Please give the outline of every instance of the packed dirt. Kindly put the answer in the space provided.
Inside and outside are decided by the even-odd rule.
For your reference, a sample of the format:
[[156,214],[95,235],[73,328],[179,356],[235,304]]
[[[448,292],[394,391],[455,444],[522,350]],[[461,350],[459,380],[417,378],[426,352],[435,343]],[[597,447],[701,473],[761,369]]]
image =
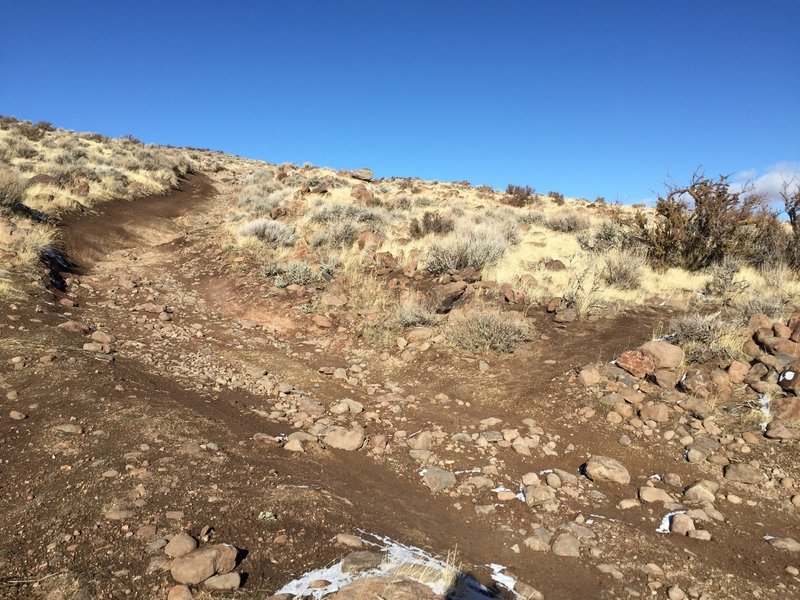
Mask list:
[[[231,544],[239,549],[236,572],[243,574],[238,591],[201,591],[211,597],[266,598],[306,572],[337,562],[351,551],[337,536],[377,534],[443,557],[455,551],[458,564],[499,597],[515,597],[492,577],[494,563],[513,575],[522,596],[553,598],[779,598],[800,597],[799,549],[777,547],[763,538],[800,539],[795,492],[797,440],[764,440],[758,422],[747,426],[760,438],[747,443],[746,462],[757,460],[764,478],[754,483],[722,478],[723,462],[687,462],[682,437],[713,426],[674,406],[655,426],[607,417],[615,394],[637,394],[669,402],[663,389],[604,369],[624,352],[648,342],[674,316],[669,308],[651,307],[569,323],[555,323],[543,308],[530,314],[538,336],[511,354],[456,352],[430,332],[384,347],[354,332],[363,320],[381,318],[348,308],[347,292],[331,283],[276,289],[259,276],[260,264],[226,249],[219,227],[236,196],[236,181],[223,174],[189,176],[172,195],[103,204],[95,214],[69,215],[59,226],[66,256],[77,265],[64,292],[40,288],[30,300],[0,305],[0,382],[4,410],[0,424],[0,598],[165,598],[174,583],[160,543],[183,531],[206,544]],[[656,532],[667,513],[693,510],[680,495],[695,480],[717,481],[709,502],[691,516],[707,537]],[[628,483],[586,477],[581,468],[591,456],[613,457],[631,473]],[[644,487],[666,491],[667,499],[649,503]],[[586,381],[585,365],[599,365],[597,381]],[[537,502],[528,500],[534,486],[546,491]],[[721,428],[741,426],[719,417]]]

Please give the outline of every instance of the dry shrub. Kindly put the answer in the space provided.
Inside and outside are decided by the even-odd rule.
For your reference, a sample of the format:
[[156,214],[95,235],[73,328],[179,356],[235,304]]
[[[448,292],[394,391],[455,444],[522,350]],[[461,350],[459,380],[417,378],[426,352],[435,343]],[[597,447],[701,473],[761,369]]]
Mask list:
[[546,224],[547,219],[546,215],[542,212],[538,211],[526,211],[528,212],[521,213],[519,217],[520,222],[527,225],[542,225]]
[[394,319],[401,327],[418,327],[434,325],[438,322],[436,316],[427,306],[415,301],[408,300],[401,303],[397,308]]
[[460,348],[471,351],[480,350],[493,350],[505,352],[512,352],[520,343],[530,340],[533,332],[526,322],[503,313],[479,311],[477,312],[465,312],[451,317],[447,330],[447,336],[451,343]]
[[319,276],[308,263],[287,263],[274,266],[273,270],[277,272],[274,283],[277,288],[284,288],[291,284],[299,285],[306,285],[318,281]]
[[547,219],[546,226],[552,230],[564,233],[573,233],[587,229],[591,224],[590,218],[571,211],[567,212],[563,212]]
[[14,208],[21,204],[24,198],[26,187],[18,175],[10,171],[0,171],[0,210],[9,210]]
[[718,358],[733,360],[742,357],[742,347],[746,338],[745,328],[741,321],[726,321],[721,316],[718,312],[704,316],[697,314],[683,316],[672,321],[671,326],[673,331],[672,342],[684,348],[687,362],[703,362]]
[[327,226],[322,230],[316,233],[312,241],[313,247],[319,247],[342,248],[351,246],[358,240],[359,230],[353,223],[345,221],[335,221]]
[[752,315],[757,314],[764,314],[774,319],[778,319],[783,316],[787,308],[788,302],[785,300],[776,296],[759,296],[757,297],[752,297],[737,303],[736,306],[741,312],[744,318],[748,318]]
[[705,287],[705,293],[711,295],[723,297],[729,296],[735,292],[739,291],[746,285],[742,282],[735,282],[735,278],[741,269],[741,263],[737,260],[733,258],[727,257],[719,263],[712,265],[709,270],[711,277]]
[[559,201],[563,204],[565,200],[565,196],[561,193],[556,191],[549,191],[546,195],[554,200],[554,201],[559,202]]
[[613,287],[623,290],[630,290],[637,289],[641,286],[642,270],[646,261],[639,253],[617,251],[609,253],[605,256],[603,269],[601,273],[601,277],[605,283]]
[[658,198],[653,219],[649,221],[643,212],[638,212],[632,224],[632,233],[647,247],[650,262],[658,268],[679,267],[694,271],[720,263],[727,257],[737,257],[756,266],[766,260],[777,260],[784,252],[786,245],[777,214],[769,208],[765,200],[747,188],[741,190],[730,185],[724,175],[713,181],[696,171],[687,187],[669,185],[665,195]]
[[479,270],[498,262],[508,248],[509,243],[505,236],[494,227],[483,224],[470,226],[462,225],[443,239],[432,244],[428,250],[426,262],[428,271],[435,274],[439,274],[471,267]]
[[576,238],[582,249],[587,252],[606,253],[612,250],[625,250],[634,248],[636,245],[636,241],[624,227],[618,222],[614,220],[603,219],[587,230],[579,232]]
[[240,228],[239,235],[243,237],[255,237],[267,244],[273,246],[290,246],[294,243],[295,237],[294,231],[282,223],[269,219],[259,219],[244,224]]
[[603,306],[602,295],[602,269],[597,261],[591,261],[588,265],[580,271],[576,271],[570,276],[565,290],[562,294],[562,300],[567,307],[576,309],[582,317],[587,316]]
[[506,195],[500,200],[505,204],[512,206],[519,207],[527,206],[535,201],[535,189],[528,185],[522,186],[512,184],[508,184],[506,191]]
[[455,223],[453,219],[438,213],[434,213],[426,211],[421,220],[415,218],[410,221],[409,228],[409,233],[412,238],[420,238],[433,233],[440,235],[450,233],[455,228]]

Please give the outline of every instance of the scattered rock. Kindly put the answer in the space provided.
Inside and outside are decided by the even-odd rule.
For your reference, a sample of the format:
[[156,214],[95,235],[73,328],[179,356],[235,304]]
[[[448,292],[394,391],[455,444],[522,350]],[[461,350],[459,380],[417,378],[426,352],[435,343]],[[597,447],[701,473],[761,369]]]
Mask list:
[[612,458],[601,456],[594,456],[588,460],[584,466],[584,471],[589,479],[596,481],[609,481],[620,484],[626,484],[630,483],[631,479],[629,472],[620,462]]

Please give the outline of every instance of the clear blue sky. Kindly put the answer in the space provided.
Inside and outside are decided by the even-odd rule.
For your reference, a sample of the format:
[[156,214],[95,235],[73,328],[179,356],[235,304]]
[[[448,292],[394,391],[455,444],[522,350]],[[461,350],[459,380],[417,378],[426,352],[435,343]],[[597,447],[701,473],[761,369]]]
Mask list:
[[115,135],[132,134],[147,142],[209,147],[274,162],[307,162],[340,168],[373,167],[377,176],[415,176],[505,187],[509,181],[576,196],[633,202],[651,196],[669,176],[684,182],[699,164],[711,174],[747,172],[755,178],[798,168],[800,153],[800,1],[650,1],[476,2],[468,0],[432,2],[260,1],[2,1],[0,24],[0,113],[32,120],[48,119],[60,127]]

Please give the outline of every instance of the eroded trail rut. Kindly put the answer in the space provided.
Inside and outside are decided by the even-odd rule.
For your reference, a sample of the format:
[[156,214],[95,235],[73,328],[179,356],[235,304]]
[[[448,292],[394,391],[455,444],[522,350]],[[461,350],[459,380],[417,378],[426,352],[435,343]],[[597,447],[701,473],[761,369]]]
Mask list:
[[[644,341],[667,314],[653,311],[558,328],[542,317],[538,325],[544,338],[511,356],[487,356],[488,369],[435,348],[411,361],[386,360],[342,330],[302,329],[284,295],[275,299],[241,262],[225,252],[219,228],[233,192],[225,182],[192,175],[173,196],[106,205],[98,214],[68,220],[63,229],[68,255],[83,269],[70,288],[77,307],[59,305],[41,315],[21,312],[42,325],[31,326],[25,337],[31,354],[58,347],[60,368],[14,384],[20,395],[39,405],[1,444],[2,456],[16,456],[15,468],[3,478],[4,514],[0,535],[19,539],[1,560],[19,575],[30,562],[18,556],[41,554],[39,575],[62,570],[87,597],[164,597],[168,574],[144,574],[150,558],[145,549],[152,537],[210,526],[214,539],[246,549],[244,596],[263,598],[302,572],[336,561],[345,551],[331,540],[339,533],[373,532],[444,555],[455,547],[466,567],[489,584],[487,564],[499,562],[551,598],[619,597],[625,588],[645,590],[649,574],[638,569],[620,583],[597,569],[598,560],[566,558],[528,549],[522,542],[542,524],[542,517],[518,500],[497,501],[494,493],[474,481],[457,493],[431,493],[421,482],[419,471],[431,451],[465,483],[474,473],[516,492],[522,474],[556,468],[574,475],[587,454],[621,454],[604,421],[580,415],[585,404],[568,372],[584,364],[609,358]],[[761,580],[777,570],[734,531],[717,535],[727,551],[710,554],[703,542],[655,535],[653,522],[660,510],[640,518],[618,510],[616,503],[636,491],[611,486],[587,500],[588,484],[563,482],[581,492],[560,499],[558,511],[566,525],[582,514],[584,543],[611,564],[670,562],[685,580],[734,572]],[[318,432],[325,424],[362,427],[369,439],[362,450],[350,452],[310,443],[298,454],[281,448],[272,438],[301,429]],[[690,480],[695,476],[671,449],[642,442],[625,451],[625,466],[641,476],[671,470]],[[115,362],[98,361],[80,348],[80,335],[53,326],[68,318],[114,336]],[[452,442],[452,436],[504,430],[532,431],[541,445],[527,456],[513,451],[509,444]],[[752,535],[794,527],[786,517],[753,512]],[[433,431],[432,444],[410,457],[405,438],[421,431]],[[47,426],[67,421],[80,425],[83,435],[63,436]],[[27,597],[28,587],[7,587],[9,596]],[[355,401],[363,410],[338,410],[342,400]],[[346,369],[331,377],[329,367]],[[247,317],[264,313],[262,323]],[[702,564],[691,561],[702,552]]]

